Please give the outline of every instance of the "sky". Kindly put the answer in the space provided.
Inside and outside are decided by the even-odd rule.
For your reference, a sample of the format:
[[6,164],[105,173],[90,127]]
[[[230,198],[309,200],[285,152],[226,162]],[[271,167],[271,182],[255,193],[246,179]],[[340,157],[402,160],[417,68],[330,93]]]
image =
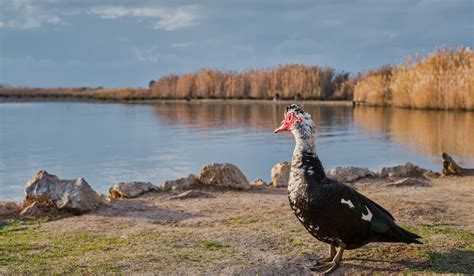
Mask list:
[[305,0],[231,0],[175,1],[119,0],[110,1],[86,0],[0,0],[0,83],[15,86],[48,87],[98,87],[146,87],[150,81],[166,75],[191,72],[204,68],[239,71],[251,68],[266,68],[289,63],[329,66],[338,71],[356,73],[376,68],[382,65],[403,63],[410,55],[425,55],[442,46],[453,48],[474,46],[474,0],[401,0],[397,1],[365,0],[346,1],[338,0],[327,1]]

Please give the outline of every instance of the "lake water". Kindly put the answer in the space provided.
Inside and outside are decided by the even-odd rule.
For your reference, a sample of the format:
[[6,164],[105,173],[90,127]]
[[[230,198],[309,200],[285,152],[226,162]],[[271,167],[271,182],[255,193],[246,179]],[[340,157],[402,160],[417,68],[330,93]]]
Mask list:
[[[247,176],[250,181],[260,177],[269,182],[271,168],[274,163],[291,159],[294,143],[291,133],[274,134],[273,130],[281,122],[286,104],[221,102],[201,103],[170,102],[153,105],[136,105],[58,102],[54,103],[0,103],[0,199],[21,199],[26,182],[39,170],[43,169],[64,179],[83,177],[98,191],[105,193],[110,186],[122,181],[150,181],[155,184],[168,180],[185,176],[190,173],[198,174],[203,165],[215,162],[229,162],[238,166]],[[335,166],[353,165],[375,169],[383,166],[400,164],[409,161],[424,167],[439,171],[441,166],[440,152],[445,151],[457,158],[462,165],[474,167],[474,112],[456,112],[409,110],[404,109],[317,105],[308,103],[303,105],[312,116],[318,126],[317,151],[327,171]]]

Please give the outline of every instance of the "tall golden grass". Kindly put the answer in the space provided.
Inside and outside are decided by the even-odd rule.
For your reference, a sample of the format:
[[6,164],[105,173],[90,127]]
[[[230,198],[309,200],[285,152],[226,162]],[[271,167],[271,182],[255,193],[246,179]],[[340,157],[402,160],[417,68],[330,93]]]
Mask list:
[[414,62],[411,58],[404,64],[392,67],[386,66],[351,78],[348,73],[337,73],[334,69],[327,67],[309,66],[294,64],[284,65],[272,68],[239,72],[203,69],[196,72],[179,75],[168,75],[156,81],[150,81],[148,89],[63,88],[48,89],[42,88],[20,88],[0,87],[0,97],[49,98],[71,98],[116,101],[125,101],[165,99],[287,99],[310,100],[353,100],[373,105],[390,105],[401,107],[436,109],[451,109],[474,110],[474,53],[466,47],[453,50],[442,48],[422,59],[418,58]]
[[460,48],[456,50],[450,50],[446,48],[442,48],[422,59],[418,58],[413,62],[411,58],[404,64],[390,68],[369,72],[358,81],[354,88],[354,101],[363,102],[374,105],[390,105],[401,107],[438,109],[451,109],[474,110],[474,52],[467,48]]
[[228,71],[222,71],[203,69],[195,73],[184,74],[180,76],[174,75],[166,76],[157,81],[153,82],[150,88],[152,97],[163,98],[218,98],[251,99],[269,99],[273,98],[292,99],[296,97],[302,99],[333,100],[348,100],[352,98],[353,81],[349,77],[349,73],[336,73],[332,68],[291,64],[268,69],[246,71],[239,73]]

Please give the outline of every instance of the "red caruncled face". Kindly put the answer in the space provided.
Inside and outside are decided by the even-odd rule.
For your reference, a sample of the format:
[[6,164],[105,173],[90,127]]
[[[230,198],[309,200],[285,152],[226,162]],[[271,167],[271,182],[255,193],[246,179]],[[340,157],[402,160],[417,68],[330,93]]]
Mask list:
[[291,131],[291,129],[296,121],[300,121],[301,122],[303,121],[301,117],[292,112],[287,112],[284,119],[281,123],[281,126],[274,130],[275,134],[276,133],[283,131]]

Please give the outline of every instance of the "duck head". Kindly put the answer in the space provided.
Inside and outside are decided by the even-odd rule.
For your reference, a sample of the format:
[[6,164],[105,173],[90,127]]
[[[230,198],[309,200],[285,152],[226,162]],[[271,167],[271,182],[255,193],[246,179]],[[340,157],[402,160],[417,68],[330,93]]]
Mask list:
[[314,138],[315,129],[315,125],[312,119],[310,114],[305,112],[302,107],[296,104],[290,104],[286,109],[283,120],[280,127],[277,128],[273,131],[276,133],[284,131],[291,131],[297,141],[308,141]]

